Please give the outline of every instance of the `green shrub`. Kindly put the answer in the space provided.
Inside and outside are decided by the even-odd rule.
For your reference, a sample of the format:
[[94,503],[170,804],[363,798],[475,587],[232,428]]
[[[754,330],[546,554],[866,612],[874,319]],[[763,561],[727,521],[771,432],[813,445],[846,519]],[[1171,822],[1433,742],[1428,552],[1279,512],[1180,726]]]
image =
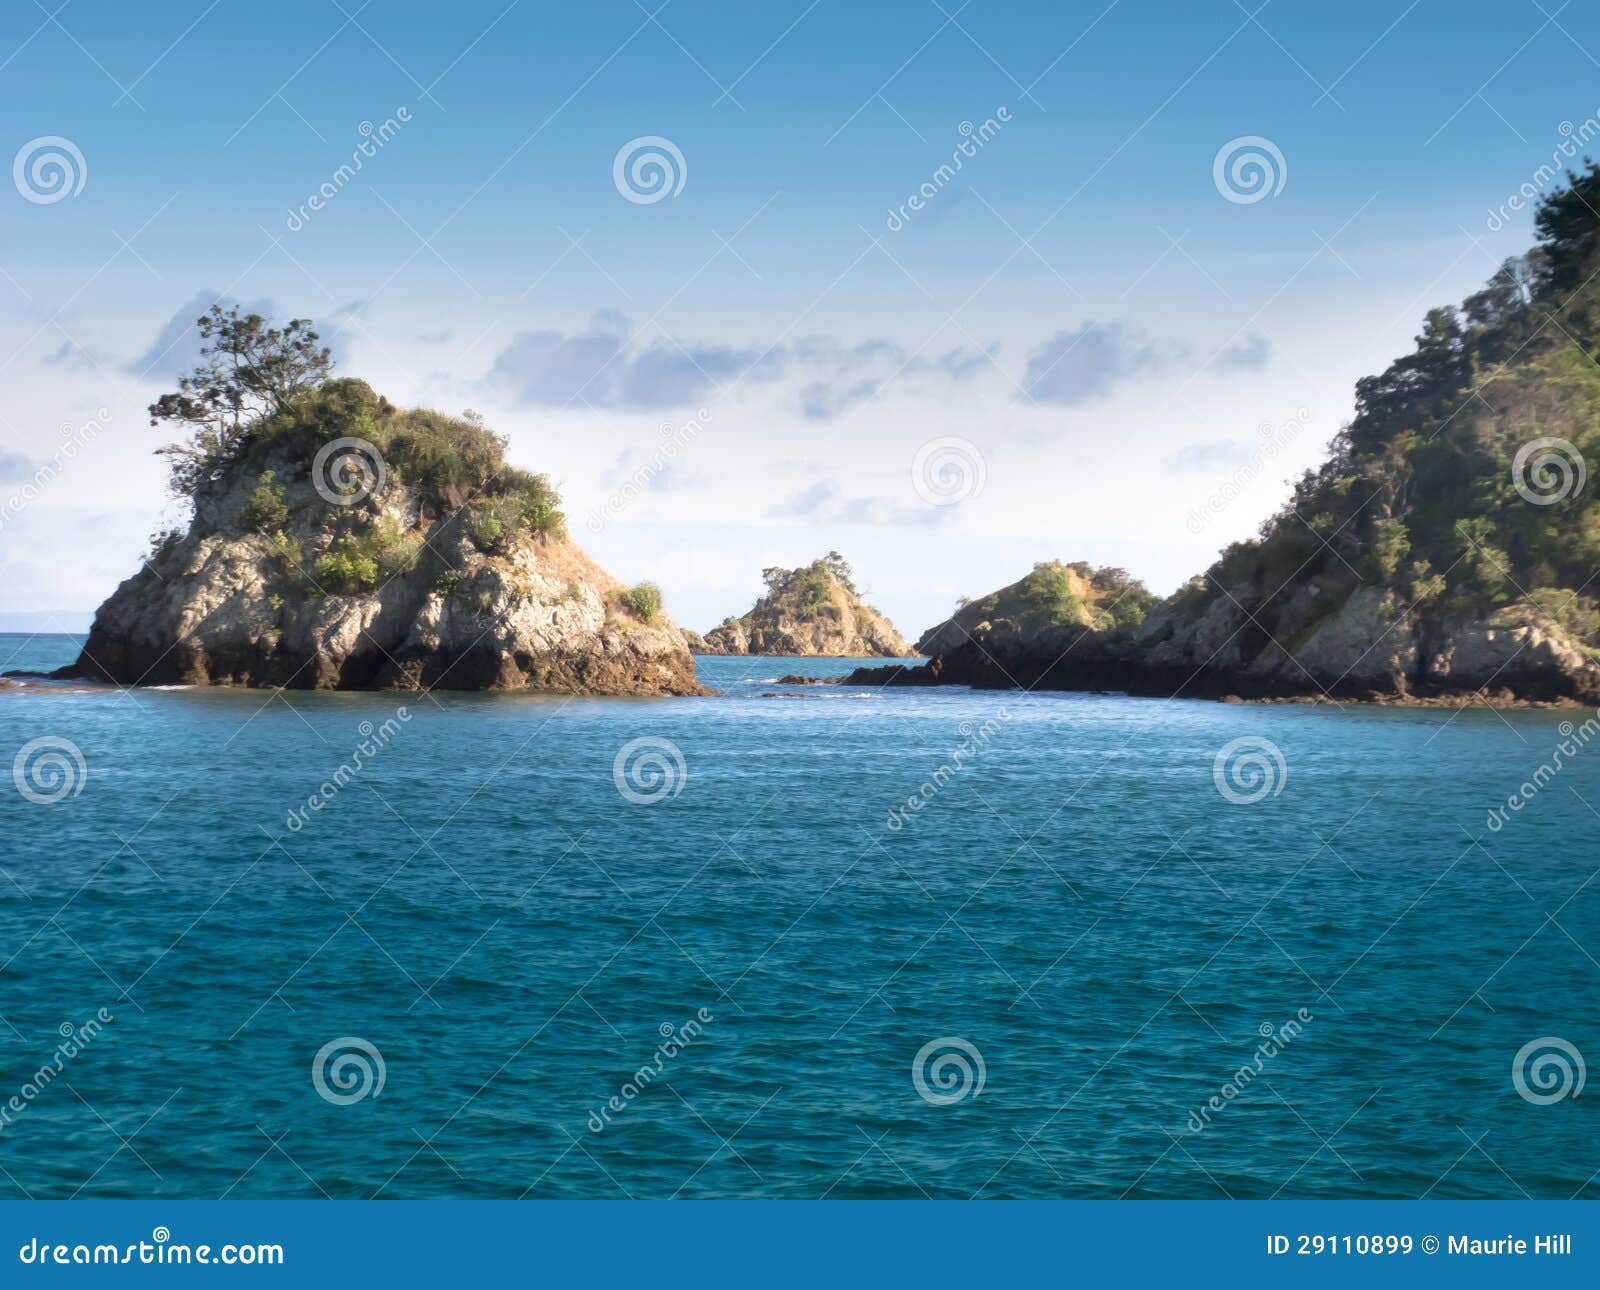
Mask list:
[[522,527],[538,533],[557,534],[564,528],[564,517],[559,509],[560,498],[547,476],[511,467],[504,467],[491,483],[490,491],[513,501],[516,505],[518,521]]
[[1527,603],[1581,643],[1593,645],[1600,640],[1600,607],[1593,598],[1560,588],[1542,587],[1533,590],[1526,598]]
[[504,553],[511,545],[517,531],[513,505],[506,505],[506,499],[487,499],[474,504],[466,510],[464,522],[467,536],[480,550],[490,553]]
[[415,567],[421,545],[421,534],[402,530],[393,520],[385,520],[359,535],[340,538],[313,564],[312,577],[316,589],[335,594],[348,594],[374,588]]
[[655,583],[644,581],[619,594],[618,601],[622,607],[635,617],[647,624],[652,623],[660,612],[662,605],[662,591]]
[[1096,626],[1097,630],[1106,630],[1100,623],[1100,616],[1109,617],[1111,627],[1136,628],[1142,624],[1148,612],[1158,601],[1157,597],[1140,581],[1120,567],[1104,567],[1093,570],[1085,564],[1080,571],[1099,598]]
[[266,546],[269,554],[279,559],[286,569],[298,569],[303,553],[303,542],[297,537],[289,537],[279,528],[266,537]]
[[1032,624],[1047,625],[1067,625],[1081,622],[1082,601],[1075,592],[1067,569],[1057,562],[1040,562],[1018,584],[1019,599],[1024,619]]
[[244,513],[245,522],[253,531],[265,534],[279,529],[288,521],[289,513],[284,489],[275,482],[275,472],[267,470],[259,477],[257,485],[248,498]]
[[546,477],[506,467],[498,474],[485,494],[470,506],[465,523],[468,536],[482,551],[503,554],[511,548],[519,536],[526,533],[554,534],[562,530],[565,520],[558,508],[559,498]]
[[1386,581],[1394,574],[1410,551],[1411,543],[1405,523],[1400,519],[1389,518],[1376,521],[1370,547],[1373,566],[1380,577]]
[[379,443],[390,469],[405,481],[429,489],[450,504],[458,504],[472,493],[484,489],[504,466],[505,440],[476,421],[452,417],[432,409],[416,409],[398,414],[386,429],[383,442]]
[[296,397],[288,407],[263,421],[254,435],[251,453],[252,459],[273,447],[290,447],[294,456],[303,457],[308,467],[322,445],[338,437],[360,438],[381,446],[385,435],[382,426],[396,411],[364,381],[351,378],[329,379]]
[[375,587],[378,579],[378,564],[375,558],[361,550],[357,544],[348,539],[340,542],[316,560],[312,574],[315,583],[324,591],[335,594],[353,593]]
[[1422,604],[1438,599],[1448,589],[1445,575],[1431,572],[1432,566],[1427,560],[1415,561],[1411,566],[1409,595],[1413,603]]

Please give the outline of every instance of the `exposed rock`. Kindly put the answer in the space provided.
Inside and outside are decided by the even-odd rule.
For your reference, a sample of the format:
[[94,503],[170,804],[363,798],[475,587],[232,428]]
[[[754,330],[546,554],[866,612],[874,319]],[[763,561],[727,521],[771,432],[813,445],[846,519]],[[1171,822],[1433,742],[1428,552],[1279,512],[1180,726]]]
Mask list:
[[1181,594],[1153,608],[1139,629],[1079,623],[1028,623],[1015,612],[1017,584],[996,593],[1005,612],[953,618],[926,633],[920,643],[932,656],[925,665],[860,668],[842,680],[849,685],[917,685],[964,684],[979,688],[1108,690],[1148,696],[1301,701],[1356,700],[1429,704],[1480,696],[1495,704],[1600,705],[1600,653],[1583,646],[1530,604],[1511,605],[1484,619],[1444,619],[1407,611],[1383,588],[1358,587],[1330,608],[1316,592],[1304,600],[1325,610],[1288,639],[1266,640],[1241,606],[1220,595],[1195,612]]
[[861,600],[851,580],[849,567],[835,552],[799,569],[769,568],[763,572],[769,590],[746,615],[726,622],[706,634],[701,652],[718,654],[850,657],[915,657],[915,653],[884,616]]
[[[641,603],[564,536],[558,513],[525,519],[543,481],[503,465],[497,440],[475,424],[380,406],[361,382],[336,382],[341,399],[356,406],[365,434],[393,447],[384,485],[350,502],[313,481],[304,425],[295,434],[266,427],[195,496],[195,516],[186,534],[172,536],[100,607],[79,660],[54,675],[144,685],[193,683],[328,689],[534,690],[584,694],[685,695],[703,693],[682,636],[668,618]],[[398,436],[427,432],[429,450],[479,451],[483,458],[481,481],[440,486],[421,479]],[[338,423],[319,427],[313,440],[324,443],[348,432]]]

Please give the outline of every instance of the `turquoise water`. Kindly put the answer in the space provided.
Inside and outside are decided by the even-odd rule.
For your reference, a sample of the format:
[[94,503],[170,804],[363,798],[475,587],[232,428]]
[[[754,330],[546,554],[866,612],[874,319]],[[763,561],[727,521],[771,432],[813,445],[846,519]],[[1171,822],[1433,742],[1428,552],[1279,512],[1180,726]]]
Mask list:
[[[30,781],[37,803],[0,778],[0,1196],[174,1196],[1493,1197],[1594,1195],[1600,1162],[1600,1088],[1542,1105],[1518,1095],[1511,1074],[1519,1049],[1542,1036],[1600,1055],[1599,744],[1578,754],[1496,833],[1485,821],[1550,755],[1570,714],[1172,703],[1112,696],[779,688],[781,673],[837,674],[841,662],[704,658],[700,672],[725,698],[636,701],[465,695],[393,695],[180,691],[0,694],[0,771],[39,737],[71,741],[64,781]],[[1265,766],[1280,791],[1248,804],[1225,799],[1212,774],[1218,750],[1239,738],[1271,741],[1287,769]],[[4,667],[47,667],[73,657],[74,637],[0,637]],[[613,779],[618,750],[639,737],[672,741],[653,782],[646,762],[626,799]],[[290,818],[363,742],[374,750],[321,808]],[[361,1039],[370,1082],[351,1064],[312,1070],[325,1044]],[[936,1066],[919,1093],[912,1066],[932,1040],[967,1064]],[[82,1026],[106,1011],[60,1062],[62,1024]],[[1283,1040],[1262,1058],[1263,1026]]]

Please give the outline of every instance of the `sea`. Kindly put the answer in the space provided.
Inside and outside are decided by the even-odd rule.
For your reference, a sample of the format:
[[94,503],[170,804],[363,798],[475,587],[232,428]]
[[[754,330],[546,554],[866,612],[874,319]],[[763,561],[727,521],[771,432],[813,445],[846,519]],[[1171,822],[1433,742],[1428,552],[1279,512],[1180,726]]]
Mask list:
[[[863,688],[795,682],[847,673],[852,660],[700,657],[711,698],[645,699],[51,686],[0,691],[0,1197],[1567,1198],[1600,1191],[1600,1088],[1583,1089],[1600,1033],[1600,724],[1590,712],[1170,701],[1102,694]],[[47,670],[74,658],[80,637],[0,635],[0,666]]]

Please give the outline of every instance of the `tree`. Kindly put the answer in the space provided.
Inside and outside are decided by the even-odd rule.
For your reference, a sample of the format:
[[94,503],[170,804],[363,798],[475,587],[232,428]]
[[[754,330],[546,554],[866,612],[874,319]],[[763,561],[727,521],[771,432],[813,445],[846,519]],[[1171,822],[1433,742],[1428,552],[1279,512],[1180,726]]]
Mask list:
[[240,310],[216,304],[195,323],[201,338],[201,362],[179,381],[179,391],[164,394],[148,408],[152,426],[167,420],[194,427],[189,442],[164,446],[159,452],[173,459],[173,488],[179,495],[190,496],[203,484],[213,480],[243,445],[253,422],[288,410],[298,396],[324,382],[333,366],[330,350],[318,344],[319,336],[309,319],[291,319],[282,329],[257,314],[241,315]]

